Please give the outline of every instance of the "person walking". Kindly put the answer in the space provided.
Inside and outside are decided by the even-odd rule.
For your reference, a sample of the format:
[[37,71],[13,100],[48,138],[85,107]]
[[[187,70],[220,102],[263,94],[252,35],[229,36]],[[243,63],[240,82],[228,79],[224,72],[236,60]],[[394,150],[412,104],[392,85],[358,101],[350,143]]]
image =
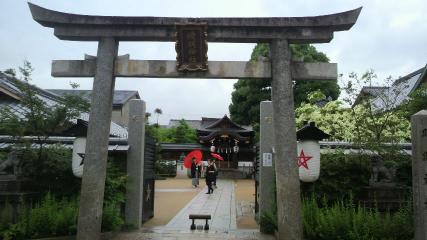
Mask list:
[[208,187],[208,192],[205,194],[209,194],[213,193],[213,189],[212,184],[215,178],[216,167],[212,160],[210,159],[208,159],[208,164],[206,168],[206,183]]
[[215,170],[215,172],[213,178],[212,184],[215,189],[217,189],[217,186],[216,181],[217,183],[218,170],[216,166],[216,161],[217,160],[213,159],[212,160]]
[[192,185],[196,188],[197,188],[199,184],[199,180],[201,173],[201,165],[196,163],[196,158],[193,158],[192,160],[191,171]]

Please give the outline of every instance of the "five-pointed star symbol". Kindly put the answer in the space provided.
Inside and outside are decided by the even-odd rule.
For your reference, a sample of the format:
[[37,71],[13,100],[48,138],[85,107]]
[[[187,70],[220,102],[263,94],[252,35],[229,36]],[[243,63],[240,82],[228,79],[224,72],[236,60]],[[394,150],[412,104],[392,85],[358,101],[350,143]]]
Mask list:
[[302,149],[299,156],[297,157],[298,159],[298,167],[299,167],[303,166],[304,168],[309,169],[308,166],[307,162],[313,157],[311,156],[306,156],[304,153],[303,149]]
[[81,160],[80,166],[84,164],[85,157],[85,153],[77,153],[77,155],[81,157],[82,161]]
[[151,189],[150,184],[148,184],[146,189],[146,193],[147,197],[146,195],[146,201],[149,201],[151,196]]

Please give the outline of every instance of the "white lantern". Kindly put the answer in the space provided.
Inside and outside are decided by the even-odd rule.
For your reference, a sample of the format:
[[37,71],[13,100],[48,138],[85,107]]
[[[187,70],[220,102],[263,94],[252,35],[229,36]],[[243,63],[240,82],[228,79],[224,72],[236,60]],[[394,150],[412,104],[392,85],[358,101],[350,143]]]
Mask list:
[[316,181],[319,177],[320,173],[320,146],[319,141],[326,138],[331,136],[316,127],[314,122],[310,122],[309,124],[306,123],[302,128],[297,131],[297,137],[298,141],[297,148],[297,157],[299,172],[299,177],[301,181],[306,182],[312,182]]
[[210,148],[211,153],[212,152],[216,152],[214,151],[216,150],[214,145],[213,144]]
[[306,182],[312,182],[316,181],[319,177],[320,171],[320,143],[316,140],[303,140],[298,142],[297,147],[298,150],[297,154],[297,158],[299,170],[299,177],[301,181]]
[[85,151],[86,143],[86,138],[84,137],[77,137],[74,141],[73,145],[72,162],[72,170],[75,177],[81,178],[83,174],[83,163]]

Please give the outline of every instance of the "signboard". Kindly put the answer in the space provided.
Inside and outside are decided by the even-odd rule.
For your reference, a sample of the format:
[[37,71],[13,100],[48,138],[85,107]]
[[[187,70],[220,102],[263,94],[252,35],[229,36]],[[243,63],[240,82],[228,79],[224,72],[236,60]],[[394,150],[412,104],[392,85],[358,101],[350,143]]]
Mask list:
[[207,24],[176,24],[176,43],[175,47],[177,54],[177,71],[207,71],[208,67],[207,60]]
[[263,153],[263,162],[262,166],[265,167],[272,167],[273,165],[272,157],[272,153]]

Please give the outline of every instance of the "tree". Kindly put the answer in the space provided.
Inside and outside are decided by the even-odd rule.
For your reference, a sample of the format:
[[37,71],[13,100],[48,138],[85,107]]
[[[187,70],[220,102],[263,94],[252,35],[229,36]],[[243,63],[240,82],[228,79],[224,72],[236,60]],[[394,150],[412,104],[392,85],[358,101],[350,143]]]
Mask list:
[[149,123],[149,118],[151,117],[151,113],[149,112],[147,112],[146,111],[145,116],[146,123]]
[[[72,95],[68,95],[61,98],[56,98],[52,102],[52,96],[48,97],[41,97],[44,91],[30,84],[33,68],[29,62],[25,61],[23,67],[19,67],[20,80],[14,77],[14,75],[9,73],[7,77],[15,83],[20,93],[19,110],[10,106],[0,108],[0,134],[12,136],[18,143],[23,156],[20,162],[24,175],[33,179],[35,184],[47,186],[54,192],[65,192],[72,188],[64,189],[63,187],[65,182],[70,183],[78,180],[71,174],[69,160],[71,156],[69,149],[64,149],[58,146],[48,147],[44,144],[49,137],[60,133],[72,125],[72,121],[77,118],[84,112],[88,112],[89,108],[89,103],[85,101],[83,97]],[[31,140],[26,140],[24,136],[35,136],[36,147],[34,150]],[[74,83],[73,87],[78,87]],[[56,181],[51,181],[53,177]]]
[[401,108],[403,112],[407,119],[410,119],[411,116],[421,110],[426,110],[427,108],[427,84],[424,84],[416,90],[410,94],[409,99],[403,104]]
[[147,133],[155,138],[157,142],[166,143],[196,143],[198,142],[196,130],[192,128],[182,119],[180,121],[178,126],[170,128],[160,128],[154,125],[150,125],[146,126]]
[[[329,102],[323,107],[317,105],[316,102],[324,97],[318,92],[309,93],[307,100],[300,105],[296,110],[296,118],[297,126],[301,127],[304,121],[314,121],[319,128],[331,135],[333,139],[338,140],[350,141],[358,145],[364,149],[374,150],[380,153],[390,152],[390,148],[383,143],[390,143],[396,149],[396,144],[402,141],[408,140],[410,134],[409,129],[409,122],[399,109],[392,108],[401,94],[403,90],[394,88],[393,95],[387,90],[377,93],[375,99],[369,97],[357,98],[360,89],[362,86],[371,84],[376,77],[374,70],[369,70],[360,77],[356,73],[351,73],[346,80],[347,84],[343,89],[346,93],[344,100],[348,105],[354,107],[346,107],[342,101],[338,100]],[[378,109],[375,105],[378,101],[385,109]],[[391,83],[391,77],[385,81]],[[356,99],[358,99],[358,104],[354,105]]]
[[[383,90],[377,92],[375,97],[365,96],[357,98],[362,87],[367,85],[371,86],[373,81],[378,78],[373,69],[367,71],[359,77],[357,73],[350,73],[343,89],[347,95],[343,98],[351,107],[350,116],[354,124],[354,142],[362,145],[369,149],[380,151],[384,151],[384,143],[390,143],[393,145],[404,140],[408,140],[410,133],[410,126],[409,122],[405,117],[402,111],[396,107],[398,102],[405,90],[408,86],[404,84],[393,84],[391,76],[383,81]],[[356,98],[358,101],[356,106],[355,104]]]
[[[10,79],[15,82],[20,92],[20,104],[22,111],[18,112],[10,107],[5,107],[0,110],[0,133],[22,139],[22,136],[28,135],[35,136],[41,148],[43,143],[48,138],[54,134],[58,133],[70,126],[72,120],[80,116],[81,112],[89,112],[89,103],[79,96],[71,95],[67,95],[62,98],[58,98],[53,106],[47,104],[46,100],[40,97],[39,93],[41,90],[35,87],[30,84],[31,76],[33,69],[29,61],[25,61],[23,67],[18,68],[21,75],[20,80],[14,78]],[[74,83],[73,87],[77,87]]]
[[156,123],[158,127],[159,126],[158,119],[159,121],[159,116],[163,113],[161,109],[160,108],[156,108],[154,111],[154,114],[156,114],[157,119]]
[[[271,99],[271,80],[257,79],[239,79],[234,86],[234,90],[232,94],[232,102],[229,107],[231,117],[236,123],[247,125],[257,125],[259,122],[259,102]],[[334,81],[319,81],[297,81],[294,86],[294,91],[295,107],[299,106],[306,98],[308,92],[319,90],[328,97],[334,100],[338,98],[340,92],[338,84]],[[317,51],[315,47],[307,44],[300,45],[291,45],[291,49],[293,58],[301,59],[306,62],[328,62],[329,60],[325,54]],[[264,58],[269,57],[269,45],[264,43],[262,44],[257,44],[252,53],[251,57],[251,61],[256,61],[260,58]]]

